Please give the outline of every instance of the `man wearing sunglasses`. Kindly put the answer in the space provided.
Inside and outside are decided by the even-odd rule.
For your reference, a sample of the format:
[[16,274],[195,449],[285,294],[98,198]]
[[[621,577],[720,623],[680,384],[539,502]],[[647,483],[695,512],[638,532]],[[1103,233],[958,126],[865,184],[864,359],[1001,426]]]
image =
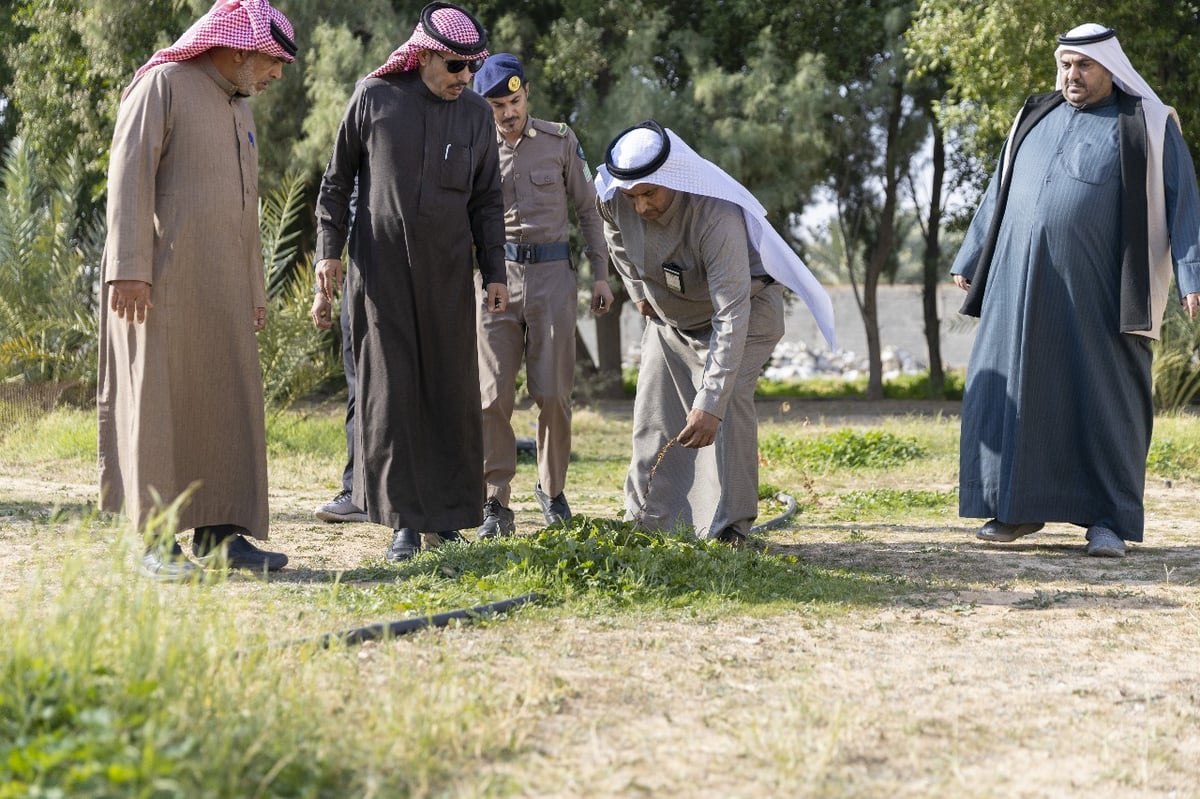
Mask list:
[[[394,562],[412,557],[421,547],[421,533],[436,533],[444,540],[480,523],[483,496],[481,411],[476,353],[474,267],[478,259],[488,312],[502,313],[509,302],[505,280],[503,207],[491,107],[466,87],[487,56],[485,29],[467,12],[447,2],[427,4],[411,37],[356,87],[338,132],[317,201],[317,283],[324,300],[331,302],[343,279],[342,250],[349,247],[345,291],[356,380],[355,391],[353,504],[372,521],[395,530],[386,557]],[[357,200],[352,218],[349,205],[357,180]]]

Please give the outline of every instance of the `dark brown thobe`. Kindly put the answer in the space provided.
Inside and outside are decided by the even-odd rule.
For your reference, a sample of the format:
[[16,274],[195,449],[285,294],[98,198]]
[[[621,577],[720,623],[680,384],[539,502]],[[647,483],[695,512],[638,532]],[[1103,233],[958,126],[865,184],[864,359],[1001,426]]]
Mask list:
[[[365,79],[358,85],[340,126],[317,202],[317,259],[340,258],[348,238],[349,265],[346,290],[357,375],[354,501],[375,523],[432,532],[474,528],[481,520],[484,500],[480,395],[476,350],[474,268],[477,253],[484,284],[505,282],[503,209],[492,110],[482,98],[467,90],[457,101],[444,101],[430,92],[415,71]],[[349,210],[357,178],[357,194],[352,227]]]

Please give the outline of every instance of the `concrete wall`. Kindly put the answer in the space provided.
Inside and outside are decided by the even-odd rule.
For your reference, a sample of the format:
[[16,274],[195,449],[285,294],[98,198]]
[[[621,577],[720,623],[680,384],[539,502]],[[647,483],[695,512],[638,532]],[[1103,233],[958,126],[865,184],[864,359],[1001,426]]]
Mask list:
[[[928,352],[924,336],[921,288],[915,285],[879,286],[878,293],[881,343],[884,349],[891,348],[908,354],[923,366],[928,366]],[[938,298],[943,362],[947,369],[966,368],[976,329],[976,320],[960,316],[957,311],[965,293],[948,282],[939,289]],[[826,286],[834,305],[838,361],[865,361],[867,354],[864,326],[850,286]],[[806,307],[796,296],[789,291],[784,341],[793,344],[805,343],[814,352],[828,353],[828,349]],[[643,321],[628,302],[622,313],[622,346],[628,362],[630,354],[636,353]],[[595,322],[589,316],[579,319],[580,330],[591,351],[595,352]]]

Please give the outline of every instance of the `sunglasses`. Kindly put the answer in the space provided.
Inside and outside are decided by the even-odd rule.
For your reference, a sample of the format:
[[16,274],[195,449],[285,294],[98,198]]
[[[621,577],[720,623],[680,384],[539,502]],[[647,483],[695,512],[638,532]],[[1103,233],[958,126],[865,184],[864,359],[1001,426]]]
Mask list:
[[482,66],[484,62],[484,58],[479,58],[467,60],[452,60],[447,58],[438,51],[432,51],[444,61],[445,65],[446,71],[452,74],[460,73],[465,68],[469,68],[470,74],[475,74]]

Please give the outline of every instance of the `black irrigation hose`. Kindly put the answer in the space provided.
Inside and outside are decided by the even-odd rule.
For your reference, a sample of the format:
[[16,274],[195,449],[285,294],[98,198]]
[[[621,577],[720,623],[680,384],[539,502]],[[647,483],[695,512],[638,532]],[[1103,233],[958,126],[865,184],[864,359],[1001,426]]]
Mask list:
[[327,633],[315,638],[297,640],[294,644],[313,644],[320,648],[328,648],[337,643],[348,646],[376,640],[410,634],[429,627],[438,628],[446,627],[453,620],[473,620],[485,615],[499,613],[543,599],[543,594],[535,592],[470,608],[454,610],[432,615],[370,625],[338,632]]
[[786,503],[785,509],[781,515],[751,527],[750,532],[751,535],[759,534],[784,525],[795,513],[797,509],[797,501],[790,495],[782,492],[775,495],[775,499]]

